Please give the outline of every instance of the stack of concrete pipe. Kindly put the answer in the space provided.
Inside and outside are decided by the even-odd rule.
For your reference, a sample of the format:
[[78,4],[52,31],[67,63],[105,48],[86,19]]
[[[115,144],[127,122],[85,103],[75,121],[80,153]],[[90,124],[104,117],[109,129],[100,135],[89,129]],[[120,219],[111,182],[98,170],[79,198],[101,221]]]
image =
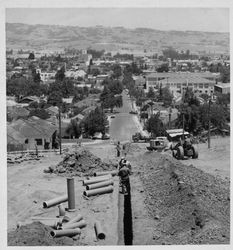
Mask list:
[[81,214],[78,214],[78,215],[71,219],[66,223],[62,223],[56,230],[52,230],[50,233],[51,236],[53,237],[70,236],[74,236],[78,234],[81,234],[81,229],[85,227],[86,227],[87,223],[86,222]]
[[101,194],[109,193],[113,192],[113,188],[114,182],[112,178],[112,174],[108,172],[108,173],[104,175],[100,175],[96,177],[90,178],[87,180],[83,180],[83,185],[86,186],[86,189],[83,194],[88,197]]

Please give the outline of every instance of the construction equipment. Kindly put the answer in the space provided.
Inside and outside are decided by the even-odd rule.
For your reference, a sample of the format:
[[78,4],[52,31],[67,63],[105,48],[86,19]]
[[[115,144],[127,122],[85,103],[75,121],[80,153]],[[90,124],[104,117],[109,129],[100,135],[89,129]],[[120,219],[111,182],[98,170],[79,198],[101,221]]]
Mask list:
[[143,142],[147,142],[152,138],[148,135],[140,133],[142,132],[139,132],[135,133],[132,137],[133,142],[141,142],[139,141]]
[[157,151],[163,151],[167,149],[170,149],[170,143],[167,138],[168,137],[156,137],[156,139],[154,139],[150,140],[150,145],[146,148],[150,151],[156,150]]
[[174,157],[179,160],[183,160],[186,157],[192,157],[193,159],[197,159],[198,157],[198,153],[197,146],[192,144],[187,145],[185,142],[183,143],[179,143],[174,147],[172,149],[172,153],[173,157]]

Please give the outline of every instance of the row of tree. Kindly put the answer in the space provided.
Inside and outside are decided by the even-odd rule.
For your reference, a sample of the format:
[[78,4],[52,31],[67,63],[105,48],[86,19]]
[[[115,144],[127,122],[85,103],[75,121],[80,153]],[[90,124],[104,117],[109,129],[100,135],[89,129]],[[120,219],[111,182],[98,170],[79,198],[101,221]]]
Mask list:
[[[177,119],[175,123],[175,128],[182,128],[184,122],[184,129],[189,132],[195,135],[199,134],[202,130],[207,130],[209,125],[209,119],[211,126],[219,129],[224,129],[228,128],[227,122],[228,124],[230,121],[230,111],[229,107],[230,99],[230,94],[219,94],[215,103],[211,103],[207,102],[201,105],[198,99],[197,99],[192,91],[188,89],[185,94],[183,98],[183,104],[179,108],[179,114]],[[165,135],[166,128],[168,130],[167,124],[163,124],[159,117],[159,113],[152,116],[147,120],[146,125],[146,129],[150,132],[155,136],[160,136]]]

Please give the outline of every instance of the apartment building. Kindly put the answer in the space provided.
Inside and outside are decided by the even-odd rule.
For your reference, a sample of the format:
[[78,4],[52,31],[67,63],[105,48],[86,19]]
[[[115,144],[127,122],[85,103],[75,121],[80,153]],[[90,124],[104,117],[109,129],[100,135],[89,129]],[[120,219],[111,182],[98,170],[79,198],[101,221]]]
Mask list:
[[217,76],[213,74],[208,72],[198,73],[175,73],[171,72],[173,73],[153,73],[146,76],[146,90],[144,91],[148,92],[150,87],[157,89],[161,87],[168,87],[170,90],[174,95],[177,93],[181,93],[181,94],[188,88],[192,89],[194,93],[201,94],[205,93],[206,94],[210,95],[214,93],[214,86],[216,83]]

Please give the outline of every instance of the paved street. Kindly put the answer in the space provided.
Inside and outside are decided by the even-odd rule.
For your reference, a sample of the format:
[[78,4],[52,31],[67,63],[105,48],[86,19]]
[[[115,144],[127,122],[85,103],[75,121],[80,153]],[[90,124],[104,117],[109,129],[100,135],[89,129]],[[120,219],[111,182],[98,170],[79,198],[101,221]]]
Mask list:
[[129,141],[134,133],[138,131],[138,129],[134,119],[133,120],[134,115],[129,113],[131,109],[131,102],[127,95],[126,95],[124,91],[122,95],[123,101],[123,106],[120,108],[116,110],[120,112],[121,113],[116,114],[115,118],[112,119],[110,129],[110,135],[112,139],[119,141]]

